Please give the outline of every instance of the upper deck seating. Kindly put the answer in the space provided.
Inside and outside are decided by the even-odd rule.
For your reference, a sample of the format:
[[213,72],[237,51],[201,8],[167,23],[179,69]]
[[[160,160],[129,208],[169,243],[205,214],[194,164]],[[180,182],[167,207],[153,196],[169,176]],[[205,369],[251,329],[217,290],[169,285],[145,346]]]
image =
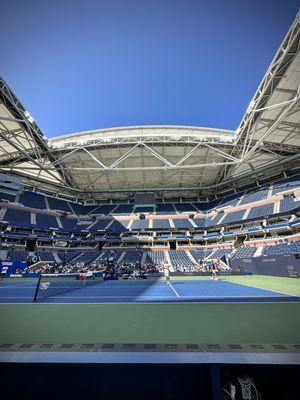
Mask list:
[[192,212],[194,213],[199,211],[194,207],[195,206],[191,203],[174,203],[174,205],[175,209],[179,212]]
[[257,218],[262,217],[266,217],[272,214],[273,214],[274,208],[274,203],[270,203],[268,204],[262,205],[260,206],[252,207],[248,215],[247,219]]
[[92,222],[88,225],[82,225],[84,226],[80,229],[88,229],[89,225],[90,226],[89,230],[91,231],[100,230],[105,230],[107,227],[111,222],[112,221],[108,219],[104,219],[102,220],[98,220],[93,226],[92,223],[94,222],[90,221]]
[[9,222],[12,225],[23,227],[24,226],[31,226],[31,214],[30,212],[14,209],[7,209],[5,214],[4,216],[4,220]]
[[27,207],[30,207],[38,209],[46,209],[45,196],[41,194],[33,192],[25,191],[24,192],[20,194],[19,203],[20,203]]
[[295,209],[299,207],[300,207],[300,201],[295,201],[295,198],[292,196],[284,196],[284,197],[280,202],[280,212],[287,212]]
[[0,192],[0,201],[4,200],[8,200],[10,202],[15,202],[16,196],[16,195],[11,194],[3,192]]
[[60,217],[60,220],[63,227],[63,229],[67,230],[72,232],[75,228],[77,224],[77,219],[66,218],[64,217]]
[[105,204],[100,206],[90,211],[89,214],[102,215],[108,215],[118,206],[115,204]]
[[[84,206],[83,204],[77,203],[71,203],[72,210],[74,210],[75,214],[80,215],[86,215],[92,209],[89,209],[89,206]],[[93,208],[96,208],[96,206],[93,206]]]
[[135,206],[134,211],[134,213],[153,213],[154,211],[154,206],[145,206],[139,205],[141,206]]
[[54,210],[63,211],[71,213],[72,211],[69,206],[67,201],[60,199],[52,197],[47,197],[47,199],[49,206],[50,210]]
[[134,220],[131,226],[131,230],[134,231],[138,231],[147,229],[149,225],[149,220],[145,219],[141,219],[137,220]]
[[173,219],[173,222],[176,229],[181,230],[192,228],[193,228],[193,226],[189,219],[185,218],[187,219]]
[[36,224],[37,226],[45,229],[54,228],[58,228],[57,220],[56,220],[55,216],[43,214],[36,214]]
[[206,226],[206,218],[204,217],[202,218],[194,218],[193,220],[197,227],[200,228],[205,228]]
[[170,224],[168,219],[156,219],[158,220],[153,220],[153,229],[168,230],[170,230]]
[[132,213],[133,211],[134,205],[132,204],[120,204],[115,208],[111,214],[125,214],[127,215]]
[[278,181],[274,183],[273,188],[272,194],[274,195],[278,193],[300,187],[300,176],[298,175],[299,176],[292,177]]
[[239,205],[246,204],[261,200],[266,199],[268,194],[268,188],[257,188],[257,190],[249,192],[250,193],[245,194],[245,195],[241,200],[239,204]]
[[176,212],[174,208],[172,203],[158,203],[156,207],[156,214],[166,215],[171,214],[176,214]]
[[232,212],[225,215],[225,216],[221,222],[222,226],[224,224],[227,224],[236,221],[240,221],[242,220],[246,210],[241,210],[233,212]]
[[127,231],[127,227],[129,222],[129,220],[125,220],[121,221],[114,220],[107,228],[108,231],[111,232],[123,232]]
[[242,193],[238,193],[240,194],[235,194],[228,196],[221,200],[218,206],[221,207],[231,206],[235,206],[239,201],[241,197]]
[[206,222],[207,226],[213,226],[217,225],[219,221],[223,218],[224,214],[224,212],[222,211],[220,212],[214,216],[211,216],[207,217]]

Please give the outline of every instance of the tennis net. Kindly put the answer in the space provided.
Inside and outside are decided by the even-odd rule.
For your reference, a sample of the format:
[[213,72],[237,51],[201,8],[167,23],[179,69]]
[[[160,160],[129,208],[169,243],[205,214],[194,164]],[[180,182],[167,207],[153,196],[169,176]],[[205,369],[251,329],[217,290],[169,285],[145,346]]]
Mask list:
[[77,273],[57,274],[43,274],[39,277],[34,297],[34,302],[50,297],[57,296],[63,293],[71,291],[85,288],[96,284],[103,281],[102,273],[98,272],[94,272],[86,274]]

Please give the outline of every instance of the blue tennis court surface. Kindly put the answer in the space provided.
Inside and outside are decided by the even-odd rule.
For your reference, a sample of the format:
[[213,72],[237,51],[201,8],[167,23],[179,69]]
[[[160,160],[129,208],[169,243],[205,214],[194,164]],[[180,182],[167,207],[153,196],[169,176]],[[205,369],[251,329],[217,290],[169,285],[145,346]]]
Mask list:
[[[300,297],[293,296],[270,290],[263,289],[221,280],[216,281],[208,280],[178,280],[172,280],[171,286],[162,280],[114,281],[110,281],[100,282],[94,285],[87,287],[68,291],[39,300],[39,303],[100,303],[123,302],[264,302],[268,301],[273,302],[300,302]],[[0,282],[0,303],[32,303],[36,286],[36,281],[16,280],[4,280]],[[55,282],[52,288],[55,292]]]

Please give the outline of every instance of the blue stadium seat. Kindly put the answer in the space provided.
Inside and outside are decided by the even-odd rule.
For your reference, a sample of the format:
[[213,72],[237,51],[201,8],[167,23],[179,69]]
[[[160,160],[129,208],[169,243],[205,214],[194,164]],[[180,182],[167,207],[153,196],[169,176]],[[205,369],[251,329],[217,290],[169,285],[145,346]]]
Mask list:
[[237,204],[241,197],[243,193],[238,193],[240,194],[234,194],[230,196],[228,196],[221,200],[219,204],[219,207],[231,206],[235,206]]
[[266,246],[263,248],[262,255],[278,255],[287,254],[300,253],[300,241],[293,241],[286,243],[282,243],[274,245]]
[[58,228],[58,226],[56,218],[54,216],[43,214],[36,214],[36,225],[41,228],[48,229],[51,227],[52,228]]
[[9,222],[11,225],[16,226],[24,227],[25,226],[32,226],[31,221],[31,213],[25,211],[13,209],[7,209],[5,214],[4,216],[4,220]]
[[79,257],[76,258],[76,263],[81,263],[85,265],[93,262],[101,255],[101,251],[91,251],[87,252],[82,252]]
[[173,267],[177,269],[180,267],[187,267],[189,268],[194,266],[194,264],[190,259],[185,251],[181,250],[169,250],[169,254],[171,261]]
[[117,214],[131,214],[133,211],[134,205],[132,204],[119,204],[116,209],[111,213],[112,215]]
[[64,217],[60,217],[60,220],[64,230],[70,231],[70,232],[74,231],[75,227],[77,223],[77,219],[66,218]]
[[25,206],[34,208],[39,209],[46,209],[45,196],[41,194],[33,192],[25,191],[21,194],[20,193],[19,203],[23,204]]
[[74,261],[75,264],[74,258],[75,260],[81,253],[78,251],[69,251],[67,252],[60,252],[59,251],[58,256],[63,263],[72,263]]
[[29,252],[28,251],[16,250],[9,250],[7,254],[7,260],[16,261],[27,261],[29,254]]
[[222,258],[223,256],[227,257],[232,253],[232,249],[227,249],[223,248],[225,249],[218,249],[211,254],[211,258]]
[[98,215],[108,215],[118,206],[115,204],[105,204],[100,206],[96,208],[95,208],[89,212],[89,214]]
[[173,219],[173,222],[176,229],[181,230],[185,229],[194,228],[189,219]]
[[280,202],[280,211],[281,213],[290,211],[296,209],[300,207],[300,203],[299,201],[295,201],[295,198],[292,196],[284,196],[284,197]]
[[206,226],[206,218],[194,218],[193,220],[197,227],[200,228],[205,228]]
[[123,264],[123,262],[130,263],[140,263],[142,259],[143,253],[142,251],[127,251],[121,261]]
[[147,264],[164,265],[165,260],[165,256],[163,251],[148,251],[146,254],[145,262],[143,263]]
[[94,210],[97,206],[95,205],[92,206],[88,205],[87,206],[77,203],[71,203],[71,206],[75,213],[80,216],[81,215],[83,216]]
[[241,221],[244,215],[246,210],[241,210],[237,211],[226,214],[224,218],[221,222],[222,226],[224,224],[228,224],[232,222]]
[[149,220],[145,219],[141,219],[137,220],[134,220],[131,226],[131,230],[134,231],[138,231],[147,229],[149,225]]
[[170,230],[170,224],[168,219],[156,219],[158,220],[153,220],[153,229],[162,230]]
[[190,212],[194,213],[199,211],[194,207],[192,203],[174,203],[174,205],[175,209],[179,212]]
[[52,253],[48,251],[37,251],[35,254],[38,258],[39,261],[50,261],[54,262],[56,261]]
[[3,200],[8,200],[10,202],[15,202],[15,200],[16,196],[12,194],[1,192],[0,193],[0,201]]
[[257,201],[262,200],[267,198],[269,188],[259,188],[255,191],[252,191],[245,195],[241,201],[240,201],[239,205],[246,204]]
[[108,232],[123,232],[127,231],[127,227],[129,222],[129,220],[125,220],[121,221],[114,220],[113,223],[106,228]]
[[292,177],[282,180],[278,181],[274,183],[273,188],[272,194],[274,195],[280,192],[282,192],[288,190],[289,190],[300,187],[300,175]]
[[274,208],[274,203],[270,203],[268,204],[262,205],[260,206],[252,207],[247,217],[247,219],[258,218],[262,217],[266,217],[272,214],[273,214]]
[[238,248],[233,257],[234,258],[249,258],[253,257],[257,249],[253,246],[242,246]]
[[156,213],[159,214],[163,215],[166,214],[176,214],[176,212],[174,208],[172,203],[158,203],[156,207]]
[[134,213],[153,213],[154,211],[154,206],[136,206],[134,210]]
[[207,250],[195,249],[190,251],[192,255],[197,262],[201,261],[210,256],[212,252],[212,250]]
[[72,211],[68,205],[68,202],[64,200],[56,198],[51,197],[47,197],[48,202],[50,210],[56,210],[63,211],[71,213]]

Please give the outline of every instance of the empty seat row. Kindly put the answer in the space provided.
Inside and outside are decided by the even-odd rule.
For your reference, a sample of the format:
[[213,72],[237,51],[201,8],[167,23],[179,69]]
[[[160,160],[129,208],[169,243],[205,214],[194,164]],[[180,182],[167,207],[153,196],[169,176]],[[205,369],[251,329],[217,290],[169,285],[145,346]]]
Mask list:
[[212,250],[208,250],[196,249],[198,250],[194,249],[196,250],[191,250],[190,252],[194,258],[197,262],[202,261],[206,258],[209,258],[212,252]]
[[164,251],[147,251],[145,259],[144,264],[148,264],[163,265],[166,259],[165,256]]
[[170,250],[169,253],[170,259],[173,267],[177,268],[184,267],[190,267],[194,266],[194,264],[187,254],[186,251],[182,250]]
[[257,249],[253,246],[242,246],[238,248],[234,254],[233,258],[249,258],[253,257]]
[[300,241],[293,241],[295,242],[282,243],[274,245],[266,246],[263,248],[262,255],[280,255],[285,254],[300,253]]

